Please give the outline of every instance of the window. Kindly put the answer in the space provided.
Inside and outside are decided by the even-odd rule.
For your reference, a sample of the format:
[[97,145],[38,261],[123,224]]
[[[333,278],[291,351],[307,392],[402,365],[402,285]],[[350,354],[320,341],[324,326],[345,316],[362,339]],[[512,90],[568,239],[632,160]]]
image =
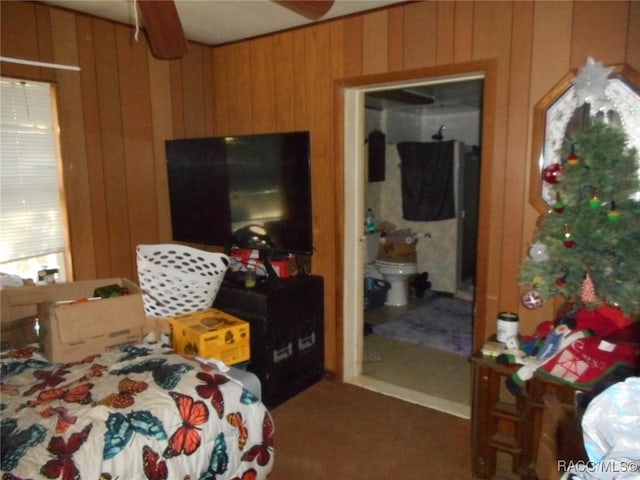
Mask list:
[[2,224],[0,231],[0,271],[37,281],[39,271],[58,269],[57,280],[66,280],[65,268],[66,230],[62,206],[62,184],[60,180],[57,141],[57,125],[54,103],[54,91],[51,85],[46,83],[18,80],[2,77],[0,81],[0,220]]

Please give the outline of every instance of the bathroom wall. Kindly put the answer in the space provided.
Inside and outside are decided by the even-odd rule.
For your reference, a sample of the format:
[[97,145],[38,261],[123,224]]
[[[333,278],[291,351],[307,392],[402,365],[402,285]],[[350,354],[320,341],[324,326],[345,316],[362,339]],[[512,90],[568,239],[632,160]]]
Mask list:
[[[365,197],[364,201],[365,209],[364,215],[367,208],[371,208],[375,215],[377,225],[383,220],[382,189],[384,182],[369,182],[365,184]],[[365,129],[367,134],[374,130],[380,130],[386,133],[386,126],[384,120],[386,117],[386,112],[380,110],[365,108]],[[364,174],[366,180],[368,177],[367,162],[364,162],[365,166],[365,170]],[[385,167],[386,172],[388,169],[388,158]]]
[[403,141],[433,141],[430,136],[436,133],[441,125],[445,125],[444,140],[458,140],[469,146],[478,145],[480,136],[480,110],[471,107],[449,106],[428,106],[426,107],[403,107],[389,108],[381,111],[367,110],[365,116],[368,131],[378,128],[386,134],[387,143],[384,182],[367,182],[365,192],[365,206],[373,209],[378,223],[385,221],[392,223],[400,229],[409,228],[415,232],[430,234],[425,238],[419,238],[417,246],[418,272],[429,272],[433,290],[455,293],[457,289],[457,267],[459,218],[433,222],[406,221],[402,217],[402,202],[400,172],[400,160],[396,147],[397,143]]

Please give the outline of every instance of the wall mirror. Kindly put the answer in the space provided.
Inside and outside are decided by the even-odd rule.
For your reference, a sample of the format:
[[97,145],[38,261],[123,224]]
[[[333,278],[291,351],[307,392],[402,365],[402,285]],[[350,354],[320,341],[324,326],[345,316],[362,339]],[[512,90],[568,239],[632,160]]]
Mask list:
[[[572,79],[577,76],[577,71],[573,71],[568,74],[536,104],[534,111],[533,145],[531,166],[530,201],[541,213],[547,212],[555,200],[549,184],[542,180],[542,172],[545,167],[554,164],[562,164],[565,160],[562,156],[562,149],[564,141],[583,128],[589,121],[591,114],[590,110],[591,106],[587,103],[580,104]],[[604,116],[606,121],[619,127],[625,131],[630,146],[635,147],[640,153],[640,76],[636,71],[625,65],[616,65],[607,78],[607,84],[604,90],[606,101],[597,114]]]

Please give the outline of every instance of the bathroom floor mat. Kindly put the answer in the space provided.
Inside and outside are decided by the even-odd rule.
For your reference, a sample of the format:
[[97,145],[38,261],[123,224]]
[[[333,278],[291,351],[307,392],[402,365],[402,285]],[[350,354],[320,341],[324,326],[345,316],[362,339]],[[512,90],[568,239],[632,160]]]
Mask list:
[[471,354],[473,321],[472,322],[473,305],[471,301],[443,296],[433,297],[417,308],[403,313],[394,319],[374,326],[372,331],[376,334],[393,340],[407,342],[437,349],[460,355],[467,356]]

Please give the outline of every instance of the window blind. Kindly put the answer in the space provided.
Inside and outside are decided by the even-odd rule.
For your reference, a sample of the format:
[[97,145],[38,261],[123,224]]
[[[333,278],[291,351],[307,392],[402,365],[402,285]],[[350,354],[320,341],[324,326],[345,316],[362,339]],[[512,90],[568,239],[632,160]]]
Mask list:
[[0,263],[64,251],[64,241],[61,208],[61,197],[58,176],[56,140],[56,124],[53,113],[52,87],[48,83],[15,80],[3,77],[0,81],[0,219],[2,223],[0,230]]

